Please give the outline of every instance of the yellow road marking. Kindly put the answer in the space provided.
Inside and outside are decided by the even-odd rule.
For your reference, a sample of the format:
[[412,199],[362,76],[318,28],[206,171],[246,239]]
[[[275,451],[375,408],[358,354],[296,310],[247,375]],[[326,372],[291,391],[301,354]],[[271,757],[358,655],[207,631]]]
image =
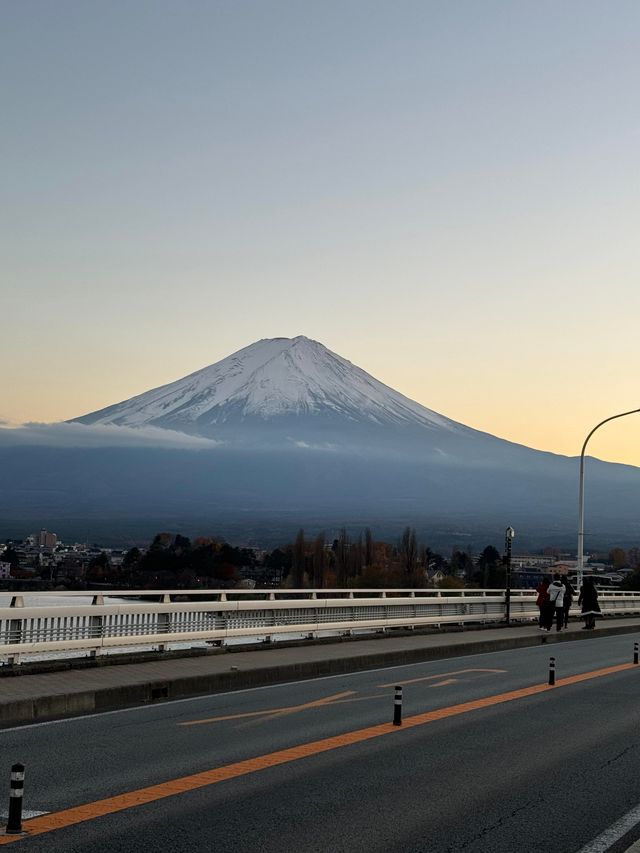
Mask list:
[[257,711],[234,714],[196,720],[181,722],[176,725],[185,727],[253,717],[274,717],[285,716],[289,714],[334,703],[338,701],[354,695],[356,691],[346,691],[340,693],[294,706],[287,706],[282,708],[268,709]]
[[459,679],[452,678],[450,679],[446,679],[443,681],[434,683],[430,685],[429,684],[430,688],[435,688],[449,685],[455,683],[459,682]]
[[[47,833],[142,805],[277,766],[386,735],[398,734],[407,729],[549,691],[556,691],[561,687],[636,668],[632,662],[558,679],[554,687],[540,684],[412,716],[405,719],[400,727],[385,723],[289,748],[129,792],[28,820],[24,824],[28,837]],[[18,841],[24,836],[0,836],[0,846]]]
[[487,669],[474,668],[470,669],[466,669],[450,672],[404,680],[400,680],[386,684],[378,685],[381,688],[390,688],[399,685],[406,685],[425,681],[434,680],[451,676],[460,675],[470,673],[503,673],[507,671],[503,669]]

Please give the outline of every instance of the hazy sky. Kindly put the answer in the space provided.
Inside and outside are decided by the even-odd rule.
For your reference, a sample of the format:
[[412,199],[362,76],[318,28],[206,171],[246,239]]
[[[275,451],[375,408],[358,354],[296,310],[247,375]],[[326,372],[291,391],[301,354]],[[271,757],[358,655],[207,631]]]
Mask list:
[[[576,455],[589,427],[611,414],[640,406],[638,319],[640,315],[640,6],[637,0],[538,0],[258,2],[4,0],[0,5],[0,163],[0,251],[2,302],[0,417],[10,421],[66,419],[108,405],[207,365],[262,337],[308,335],[425,405],[464,423],[537,448]],[[596,456],[640,465],[639,415],[605,426],[589,447]]]

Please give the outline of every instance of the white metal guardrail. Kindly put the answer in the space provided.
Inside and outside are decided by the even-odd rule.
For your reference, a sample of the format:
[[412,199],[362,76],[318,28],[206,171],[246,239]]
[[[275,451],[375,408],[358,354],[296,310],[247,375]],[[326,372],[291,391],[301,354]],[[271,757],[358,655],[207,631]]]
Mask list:
[[[170,590],[158,592],[149,590],[100,593],[37,593],[38,605],[29,604],[30,594],[6,595],[11,606],[0,606],[0,661],[17,663],[24,656],[85,650],[94,655],[107,651],[125,650],[131,646],[165,649],[171,645],[209,641],[222,644],[231,640],[292,634],[314,636],[321,633],[340,633],[364,630],[378,631],[396,628],[499,622],[505,617],[505,590],[359,590],[258,590],[198,591]],[[640,612],[640,592],[601,592],[599,600],[604,615],[629,615]],[[532,590],[511,590],[511,620],[522,621],[537,619],[536,592]],[[92,597],[93,603],[68,603],[68,598]]]

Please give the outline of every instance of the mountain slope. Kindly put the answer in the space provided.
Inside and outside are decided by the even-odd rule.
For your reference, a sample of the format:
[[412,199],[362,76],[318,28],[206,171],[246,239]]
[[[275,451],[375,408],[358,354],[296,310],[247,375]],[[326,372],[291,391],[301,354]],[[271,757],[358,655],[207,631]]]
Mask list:
[[380,382],[360,368],[314,341],[301,336],[294,338],[263,339],[212,365],[183,378],[104,409],[74,419],[83,424],[110,424],[133,427],[150,425],[210,435],[224,425],[306,418],[355,424],[426,427],[455,432],[465,430],[463,426],[422,406]]

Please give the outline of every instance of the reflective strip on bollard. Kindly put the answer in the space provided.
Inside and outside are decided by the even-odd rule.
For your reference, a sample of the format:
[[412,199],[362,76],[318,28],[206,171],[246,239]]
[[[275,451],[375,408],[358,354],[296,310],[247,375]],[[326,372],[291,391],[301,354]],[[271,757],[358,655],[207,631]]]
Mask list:
[[393,725],[400,726],[402,722],[402,712],[403,690],[402,686],[396,686],[395,690],[394,707],[394,712]]

